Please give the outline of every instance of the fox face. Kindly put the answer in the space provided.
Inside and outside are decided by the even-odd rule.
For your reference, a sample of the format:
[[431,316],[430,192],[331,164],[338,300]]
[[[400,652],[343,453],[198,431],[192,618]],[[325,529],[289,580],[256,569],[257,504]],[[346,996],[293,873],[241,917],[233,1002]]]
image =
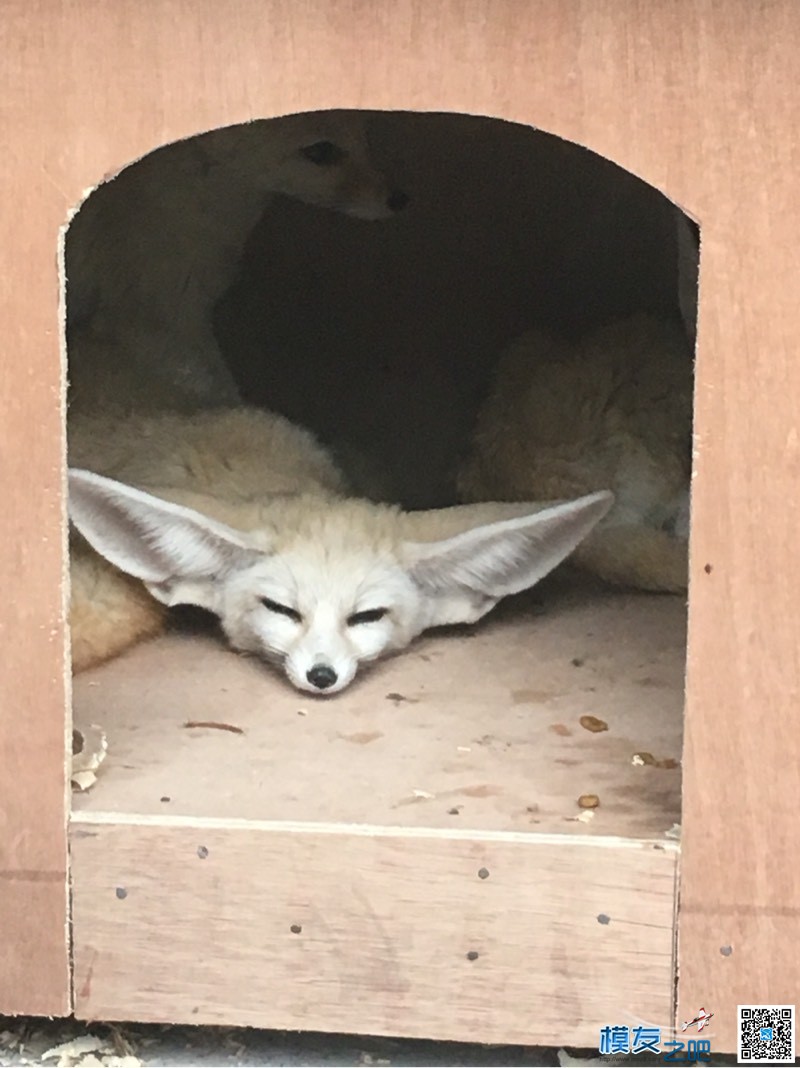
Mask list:
[[[412,579],[392,552],[379,548],[348,546],[340,542],[333,554],[320,542],[300,534],[287,548],[260,554],[249,563],[244,561],[237,574],[219,591],[213,607],[230,642],[236,648],[256,654],[282,668],[295,688],[314,693],[335,694],[350,685],[360,665],[406,645],[427,625],[425,605]],[[339,525],[329,520],[325,525],[331,528]]]
[[385,177],[371,161],[365,119],[357,114],[347,115],[323,112],[313,116],[300,116],[304,126],[295,133],[295,142],[274,171],[264,171],[268,177],[270,191],[282,193],[306,203],[322,207],[353,217],[369,220],[387,219],[405,208],[409,199],[406,193],[389,186]]
[[233,648],[255,654],[280,668],[297,689],[320,695],[338,694],[354,680],[360,665],[404,648],[429,627],[478,621],[502,598],[534,585],[573,550],[610,508],[613,498],[606,491],[555,505],[517,504],[471,505],[413,514],[365,501],[306,496],[274,498],[259,511],[257,529],[239,530],[202,513],[94,473],[70,470],[70,519],[91,547],[118,569],[142,581],[154,598],[167,605],[193,604],[215,612]]

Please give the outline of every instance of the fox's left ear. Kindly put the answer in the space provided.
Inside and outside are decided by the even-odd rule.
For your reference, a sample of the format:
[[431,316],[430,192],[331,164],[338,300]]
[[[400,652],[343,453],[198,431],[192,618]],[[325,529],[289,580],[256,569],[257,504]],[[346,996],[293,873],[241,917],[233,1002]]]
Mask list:
[[[406,542],[401,549],[402,559],[415,583],[430,597],[433,604],[433,618],[428,626],[474,622],[485,614],[502,598],[533,586],[567,557],[609,511],[614,499],[612,493],[603,491],[549,507],[529,504],[532,513],[476,526],[443,540]],[[452,518],[460,509],[447,509]],[[418,526],[424,527],[424,516],[419,516]],[[435,523],[437,513],[431,513],[430,519]],[[481,509],[491,509],[491,505],[481,505]],[[501,512],[505,506],[496,505]]]

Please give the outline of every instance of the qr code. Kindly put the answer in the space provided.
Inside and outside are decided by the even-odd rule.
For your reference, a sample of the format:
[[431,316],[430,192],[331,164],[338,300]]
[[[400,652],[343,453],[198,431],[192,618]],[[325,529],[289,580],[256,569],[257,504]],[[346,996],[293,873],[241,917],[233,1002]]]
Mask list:
[[763,1006],[738,1006],[739,1033],[738,1038],[738,1063],[743,1064],[795,1064],[795,1007],[791,1005],[765,1005]]

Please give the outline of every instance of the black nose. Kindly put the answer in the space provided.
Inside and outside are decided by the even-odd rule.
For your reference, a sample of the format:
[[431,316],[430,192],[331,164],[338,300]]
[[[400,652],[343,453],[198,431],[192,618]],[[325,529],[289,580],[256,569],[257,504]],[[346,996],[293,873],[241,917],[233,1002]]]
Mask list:
[[318,664],[313,666],[307,671],[306,678],[314,687],[323,690],[328,688],[336,683],[338,676],[331,666],[323,664]]
[[387,198],[387,205],[390,210],[395,211],[401,211],[408,205],[410,197],[405,192],[398,190],[393,190]]

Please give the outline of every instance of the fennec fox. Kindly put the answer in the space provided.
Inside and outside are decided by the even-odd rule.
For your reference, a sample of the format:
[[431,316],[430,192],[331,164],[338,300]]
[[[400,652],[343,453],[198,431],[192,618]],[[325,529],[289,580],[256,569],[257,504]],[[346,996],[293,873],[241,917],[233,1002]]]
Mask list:
[[614,507],[571,557],[573,562],[610,582],[648,590],[682,592],[687,586],[693,376],[692,351],[681,327],[643,314],[602,327],[573,343],[535,329],[514,342],[500,362],[493,391],[480,414],[472,453],[459,475],[460,499],[470,501],[485,499],[518,500],[569,497],[608,487],[615,495]]
[[68,338],[72,405],[91,412],[120,397],[137,410],[238,404],[238,394],[213,334],[212,315],[215,303],[232,283],[245,242],[273,193],[367,220],[390,218],[406,204],[406,194],[392,188],[371,162],[364,114],[331,111],[265,120],[221,129],[154,151],[93,192],[73,220],[66,237]]
[[416,513],[347,497],[344,480],[326,452],[308,432],[276,415],[239,408],[188,415],[169,413],[118,420],[95,418],[72,421],[70,463],[95,470],[70,469],[69,513],[76,529],[71,542],[72,595],[71,616],[74,670],[87,668],[164,629],[166,606],[191,603],[216,613],[231,645],[281,666],[294,687],[314,693],[336,694],[352,682],[360,663],[402,648],[429,626],[477,621],[502,598],[532,586],[574,549],[609,509],[612,495],[602,492],[560,504],[483,504]]

